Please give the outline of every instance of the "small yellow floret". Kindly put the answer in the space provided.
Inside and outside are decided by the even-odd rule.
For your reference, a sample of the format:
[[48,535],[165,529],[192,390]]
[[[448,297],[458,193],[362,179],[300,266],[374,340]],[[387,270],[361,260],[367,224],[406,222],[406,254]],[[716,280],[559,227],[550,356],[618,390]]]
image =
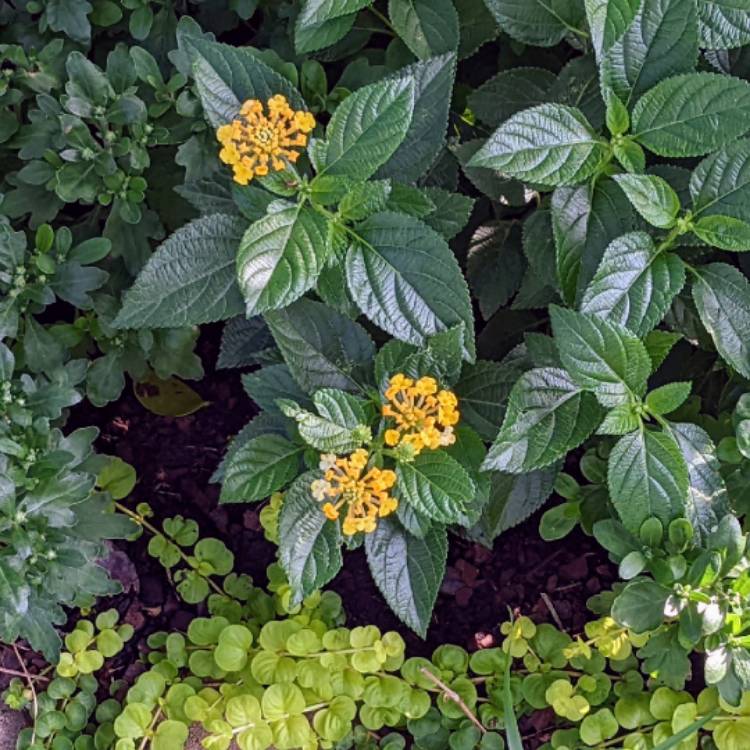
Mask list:
[[415,380],[406,376],[401,372],[391,378],[384,395],[388,403],[382,405],[382,415],[388,419],[392,419],[394,424],[385,430],[384,439],[387,446],[409,445],[417,456],[425,448],[433,450],[453,444],[455,440],[453,428],[459,421],[458,399],[452,391],[438,389],[438,384],[435,378],[425,376]]
[[321,456],[321,468],[325,467],[323,478],[312,481],[311,490],[315,499],[323,502],[322,511],[329,520],[339,519],[340,512],[344,507],[346,512],[342,526],[343,534],[352,535],[360,531],[368,533],[375,530],[378,518],[386,517],[397,509],[399,502],[388,493],[397,480],[394,471],[374,467],[367,470],[369,455],[366,450],[360,448],[347,457],[333,459],[331,455]]
[[270,170],[282,171],[288,162],[295,163],[301,153],[297,150],[307,145],[308,135],[315,127],[315,118],[310,112],[292,110],[284,95],[275,95],[267,101],[268,114],[264,113],[263,103],[257,100],[248,100],[242,104],[238,117],[228,124],[219,127],[215,133],[222,146],[219,157],[223,162],[232,166],[235,182],[246,186],[254,177],[267,175]]

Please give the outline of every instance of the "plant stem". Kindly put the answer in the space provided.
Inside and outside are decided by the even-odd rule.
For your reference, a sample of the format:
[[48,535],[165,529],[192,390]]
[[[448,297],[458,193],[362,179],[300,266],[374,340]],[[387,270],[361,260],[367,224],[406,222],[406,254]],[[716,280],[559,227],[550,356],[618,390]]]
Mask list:
[[32,695],[33,717],[33,723],[31,740],[29,744],[32,746],[36,743],[36,724],[38,716],[38,700],[36,691],[33,680],[19,651],[16,645],[12,643],[12,647],[17,660],[22,670],[23,675],[26,679]]
[[441,689],[443,696],[447,699],[452,701],[457,704],[460,709],[475,726],[479,729],[482,734],[486,734],[487,730],[482,724],[476,716],[466,704],[457,692],[453,690],[431,672],[422,666],[419,671],[437,686]]
[[[131,518],[139,525],[147,530],[155,536],[168,538],[142,516],[128,508],[119,502],[115,501],[114,504],[117,509]],[[217,584],[209,576],[202,576],[213,590],[222,597],[230,596]],[[195,570],[195,566],[192,565],[188,557],[177,544],[175,546],[181,558],[191,569]]]

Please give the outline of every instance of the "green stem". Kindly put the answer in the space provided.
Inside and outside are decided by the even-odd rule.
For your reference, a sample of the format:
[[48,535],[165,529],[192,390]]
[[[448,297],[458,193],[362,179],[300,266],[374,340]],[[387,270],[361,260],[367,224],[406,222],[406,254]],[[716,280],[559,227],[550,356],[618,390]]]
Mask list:
[[383,23],[384,26],[395,36],[397,35],[396,31],[392,25],[389,19],[380,11],[374,7],[367,8],[370,13]]

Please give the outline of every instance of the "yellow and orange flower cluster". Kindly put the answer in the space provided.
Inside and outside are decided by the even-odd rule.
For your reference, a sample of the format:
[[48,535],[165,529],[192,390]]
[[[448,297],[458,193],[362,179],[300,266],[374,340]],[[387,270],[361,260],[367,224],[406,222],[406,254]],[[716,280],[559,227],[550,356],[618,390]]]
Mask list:
[[391,378],[385,396],[388,402],[382,406],[382,416],[393,420],[393,426],[386,430],[384,436],[386,444],[391,447],[406,445],[411,447],[416,456],[425,448],[433,450],[453,444],[455,440],[453,428],[458,422],[460,417],[456,395],[451,390],[439,390],[437,382],[433,377],[422,377],[415,381],[400,373]]
[[314,498],[324,503],[322,510],[328,519],[337,520],[344,506],[346,513],[342,526],[343,534],[352,535],[360,531],[368,533],[375,530],[378,519],[389,515],[397,509],[399,502],[388,493],[397,480],[394,471],[374,467],[367,469],[370,456],[365,449],[358,449],[347,457],[338,457],[332,454],[321,455],[320,467],[324,472],[324,478],[313,481],[311,487]]
[[284,95],[275,95],[268,100],[266,113],[262,102],[254,99],[245,101],[240,109],[239,116],[229,124],[219,127],[216,132],[217,138],[223,147],[219,155],[223,162],[232,166],[234,181],[244,186],[256,176],[266,176],[270,170],[280,171],[284,169],[287,161],[295,163],[301,153],[297,150],[307,146],[308,135],[315,127],[315,118],[310,112],[292,110]]

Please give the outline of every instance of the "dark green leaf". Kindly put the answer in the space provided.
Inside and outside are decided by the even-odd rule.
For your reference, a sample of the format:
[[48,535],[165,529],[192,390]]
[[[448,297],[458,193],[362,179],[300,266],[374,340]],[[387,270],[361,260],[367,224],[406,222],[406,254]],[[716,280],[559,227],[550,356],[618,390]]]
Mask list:
[[266,498],[273,492],[283,488],[297,476],[302,448],[277,435],[270,434],[247,441],[233,456],[227,465],[220,499],[222,503],[247,502],[255,502]]
[[[625,18],[618,19],[616,26],[619,33],[616,37],[610,37],[611,46],[602,57],[602,80],[605,87],[610,88],[629,108],[638,97],[668,76],[692,71],[697,61],[698,53],[697,15],[694,3],[681,0],[643,0],[635,5],[639,10],[627,28],[623,28]],[[615,8],[622,7],[626,17],[631,15],[634,3],[628,1],[600,3]]]
[[670,423],[669,428],[687,464],[689,483],[686,505],[686,516],[693,526],[697,542],[705,541],[729,510],[728,494],[720,471],[720,464],[716,454],[716,449],[709,435],[700,427],[691,423]]
[[690,194],[693,200],[693,213],[696,218],[702,215],[724,215],[750,222],[750,139],[744,138],[726,146],[702,161],[695,169],[690,179]]
[[436,55],[456,50],[459,42],[459,30],[458,17],[452,0],[389,0],[388,12],[393,27],[403,41],[416,57],[423,60]]
[[750,130],[750,83],[730,76],[702,72],[675,76],[662,81],[649,90],[637,103],[633,111],[632,120],[633,137],[643,146],[661,156],[683,157],[700,156],[723,146]]
[[745,251],[750,250],[750,225],[744,221],[730,216],[724,216],[715,214],[699,217],[692,225],[692,230],[695,235],[711,246],[730,251]]
[[631,629],[638,634],[655,629],[661,625],[664,619],[664,610],[667,598],[671,593],[669,589],[651,580],[641,580],[627,584],[624,589],[615,600],[612,611],[613,618],[620,624]]
[[312,52],[333,45],[345,36],[351,29],[356,18],[357,12],[371,4],[372,0],[304,0],[295,25],[295,46],[297,53],[302,54]]
[[750,285],[744,275],[737,269],[724,263],[714,263],[698,268],[693,286],[693,296],[701,321],[711,336],[720,355],[732,367],[746,377],[750,377]]
[[442,450],[422,452],[412,463],[399,463],[396,469],[397,479],[396,486],[400,501],[412,506],[418,513],[444,524],[456,523],[460,520],[468,505],[474,498],[476,489],[475,484],[461,465]]
[[503,425],[483,464],[484,469],[518,474],[547,466],[578,446],[591,434],[601,421],[602,413],[593,394],[582,390],[576,386],[564,370],[553,368],[532,369],[522,375],[511,391]]
[[552,46],[558,43],[570,32],[582,32],[585,25],[583,3],[578,0],[552,0],[548,2],[544,0],[485,0],[486,5],[494,16],[501,30],[521,42],[538,46]]
[[250,99],[266,101],[276,94],[283,94],[295,109],[304,109],[304,102],[298,92],[286,78],[262,62],[258,52],[248,47],[234,47],[191,35],[186,42],[193,64],[193,72],[205,115],[214,128],[231,121],[236,117],[243,102]]
[[[613,180],[598,180],[593,188],[588,185],[572,188],[559,188],[553,193],[551,205],[552,226],[555,245],[557,276],[562,295],[566,302],[571,305],[577,302],[594,276],[608,245],[614,240],[635,227],[635,216],[630,204],[622,190]],[[530,248],[530,263],[534,266],[533,257],[534,250]]]
[[464,324],[464,356],[471,362],[474,358],[473,318],[467,286],[454,255],[443,238],[419,220],[400,214],[386,212],[374,215],[358,226],[356,232],[361,241],[354,241],[347,254],[346,263],[347,283],[353,299],[367,317],[398,339],[418,345],[423,345],[427,337],[458,324]]
[[554,73],[542,68],[530,68],[521,67],[502,71],[487,81],[469,95],[468,100],[469,107],[481,121],[494,128],[498,127],[503,122],[513,115],[525,109],[545,103],[549,100],[549,91],[556,80]]
[[326,130],[327,141],[321,145],[320,173],[346,176],[356,180],[365,180],[374,174],[394,153],[406,136],[413,116],[415,101],[415,78],[409,75],[398,79],[381,81],[361,88],[346,98],[337,108]]
[[642,395],[651,369],[651,362],[647,352],[640,340],[621,326],[591,315],[579,313],[551,305],[551,317],[555,340],[564,366],[578,385],[594,391],[602,404],[610,407],[632,400],[632,395]]
[[268,214],[248,228],[241,241],[237,257],[237,275],[239,287],[245,299],[247,317],[287,306],[313,287],[325,263],[329,250],[327,239],[327,222],[319,213],[304,205],[298,204]]
[[598,169],[605,152],[606,144],[596,133],[581,112],[574,108],[562,105],[547,103],[517,113],[504,122],[490,137],[486,143],[469,162],[469,166],[484,167],[497,170],[510,177],[554,186],[579,184],[589,178]]
[[644,232],[633,232],[617,238],[606,249],[600,265],[593,279],[584,292],[580,308],[582,312],[600,316],[625,327],[640,337],[644,336],[662,320],[675,296],[683,287],[685,280],[684,264],[677,255],[664,251],[658,251],[650,236]]
[[243,312],[242,298],[235,279],[235,256],[246,225],[243,220],[218,214],[203,217],[190,222],[172,234],[151,257],[131,288],[125,295],[122,309],[114,322],[115,327],[126,328],[153,327],[172,327],[197,324],[230,318]]
[[667,182],[663,178],[653,175],[620,174],[613,178],[623,190],[634,207],[643,218],[655,227],[668,228],[674,225],[680,206],[679,197]]
[[678,516],[683,516],[688,495],[688,472],[685,460],[674,438],[669,434],[641,429],[621,437],[610,454],[608,468],[608,484],[612,502],[626,528],[637,535],[642,523],[651,516],[656,516],[665,525]]
[[365,547],[369,567],[376,584],[394,613],[408,626],[421,636],[425,638],[436,597],[444,575],[447,552],[447,538],[444,526],[433,526],[423,539],[410,535],[393,516],[379,520],[376,530],[365,537]]
[[374,345],[366,331],[358,324],[318,302],[302,299],[283,310],[266,312],[265,319],[292,374],[306,392],[311,393],[323,387],[339,388],[350,391],[360,390],[370,379],[370,371],[374,353]]
[[338,572],[342,566],[341,535],[338,523],[329,521],[322,512],[320,504],[311,496],[310,485],[316,477],[315,472],[309,472],[300,476],[285,494],[279,518],[279,560],[288,578],[292,591],[292,605],[298,604],[305,597],[327,584]]
[[456,67],[456,56],[452,53],[447,53],[407,66],[392,76],[393,81],[414,80],[414,98],[413,113],[402,142],[384,164],[377,170],[376,177],[392,177],[407,182],[417,181],[432,166],[444,146]]

